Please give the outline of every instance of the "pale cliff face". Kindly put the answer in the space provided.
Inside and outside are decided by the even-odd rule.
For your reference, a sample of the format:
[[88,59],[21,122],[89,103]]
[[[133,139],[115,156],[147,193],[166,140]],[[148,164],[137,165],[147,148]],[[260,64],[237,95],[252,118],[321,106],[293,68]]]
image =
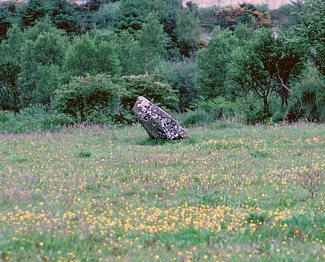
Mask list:
[[183,0],[184,3],[191,1],[198,4],[201,7],[206,7],[215,5],[218,6],[229,6],[238,5],[244,3],[248,3],[256,5],[267,4],[268,4],[270,9],[275,9],[285,4],[290,4],[292,0]]

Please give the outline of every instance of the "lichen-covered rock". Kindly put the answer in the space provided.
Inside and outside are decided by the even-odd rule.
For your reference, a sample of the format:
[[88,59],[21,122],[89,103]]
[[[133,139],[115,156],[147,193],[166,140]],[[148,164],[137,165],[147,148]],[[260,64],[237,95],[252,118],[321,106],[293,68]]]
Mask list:
[[186,138],[188,137],[185,130],[166,112],[145,98],[145,97],[139,96],[133,108],[133,111],[151,138],[162,139],[168,139],[172,140]]

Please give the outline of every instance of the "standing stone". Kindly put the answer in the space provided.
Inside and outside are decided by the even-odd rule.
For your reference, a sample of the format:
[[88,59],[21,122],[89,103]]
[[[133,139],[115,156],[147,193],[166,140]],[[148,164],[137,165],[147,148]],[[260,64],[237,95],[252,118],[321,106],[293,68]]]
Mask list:
[[159,107],[152,103],[144,97],[140,96],[137,100],[133,108],[133,111],[151,138],[160,139],[168,139],[172,140],[186,138],[188,137],[185,130],[166,112]]

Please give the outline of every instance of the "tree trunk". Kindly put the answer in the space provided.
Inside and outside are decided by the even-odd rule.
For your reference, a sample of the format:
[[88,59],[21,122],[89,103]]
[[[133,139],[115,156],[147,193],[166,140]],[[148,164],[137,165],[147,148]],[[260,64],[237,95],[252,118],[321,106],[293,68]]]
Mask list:
[[263,96],[264,109],[264,113],[265,117],[269,116],[269,109],[268,100],[268,96],[266,95]]

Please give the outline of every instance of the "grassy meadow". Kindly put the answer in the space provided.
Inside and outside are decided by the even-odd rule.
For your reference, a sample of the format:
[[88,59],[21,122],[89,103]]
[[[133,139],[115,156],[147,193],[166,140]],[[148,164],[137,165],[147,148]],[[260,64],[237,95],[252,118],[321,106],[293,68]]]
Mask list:
[[207,127],[197,127],[189,129],[190,138],[182,141],[168,142],[149,140],[145,130],[140,126],[117,128],[85,127],[65,129],[59,132],[0,135],[0,261],[221,261],[324,261],[325,221],[324,173],[325,167],[325,125],[301,124],[286,126],[247,126],[229,123],[216,123]]

